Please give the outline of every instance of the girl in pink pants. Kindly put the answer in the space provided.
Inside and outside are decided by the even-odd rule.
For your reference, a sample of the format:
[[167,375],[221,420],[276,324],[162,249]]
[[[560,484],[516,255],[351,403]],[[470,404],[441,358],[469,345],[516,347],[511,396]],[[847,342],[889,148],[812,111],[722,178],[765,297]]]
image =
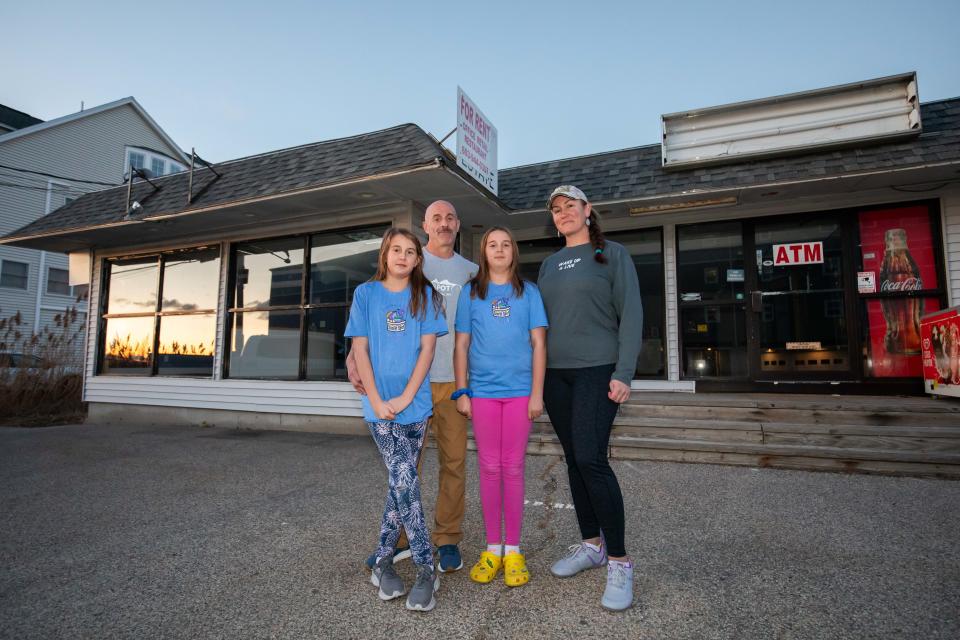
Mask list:
[[471,578],[477,583],[490,583],[503,568],[505,584],[519,587],[529,581],[529,575],[520,546],[524,492],[524,469],[525,453],[532,422],[543,410],[543,383],[546,361],[545,337],[547,318],[539,291],[535,285],[520,278],[518,249],[511,231],[494,226],[484,234],[478,274],[462,289],[457,307],[454,363],[458,390],[453,395],[459,411],[472,419],[478,458],[481,500],[488,545],[471,571]]

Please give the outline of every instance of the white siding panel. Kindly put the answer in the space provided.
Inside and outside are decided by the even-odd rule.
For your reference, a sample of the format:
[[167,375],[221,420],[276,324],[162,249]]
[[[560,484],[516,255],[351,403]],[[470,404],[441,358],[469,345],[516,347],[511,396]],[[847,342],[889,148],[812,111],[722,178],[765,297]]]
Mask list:
[[187,379],[182,378],[97,376],[88,380],[85,400],[95,402],[180,407],[313,415],[344,416],[362,417],[362,409],[359,396],[347,382],[335,382]]
[[226,351],[224,330],[226,314],[227,286],[229,279],[229,243],[224,241],[221,245],[221,263],[217,313],[216,320],[215,349],[213,379],[218,380],[222,379],[223,361],[223,355]]
[[675,225],[668,224],[663,227],[664,240],[666,324],[668,365],[668,381],[680,381],[680,364],[679,341],[678,300],[676,268],[676,232]]
[[97,358],[97,330],[101,311],[99,302],[100,296],[101,259],[95,253],[91,260],[92,269],[89,296],[89,301],[90,312],[87,318],[86,347],[86,353],[84,365],[84,400],[88,401],[89,384],[95,373]]
[[950,306],[960,305],[960,190],[953,190],[944,194],[941,199],[944,234],[944,255],[947,278],[946,286],[948,293],[948,302]]

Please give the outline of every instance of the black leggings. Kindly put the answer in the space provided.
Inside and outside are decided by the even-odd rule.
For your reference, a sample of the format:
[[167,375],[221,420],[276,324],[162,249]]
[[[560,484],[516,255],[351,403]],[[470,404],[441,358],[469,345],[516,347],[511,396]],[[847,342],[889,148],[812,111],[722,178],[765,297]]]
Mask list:
[[583,539],[595,538],[603,533],[609,555],[615,557],[625,556],[624,539],[624,504],[619,484],[607,458],[610,431],[619,406],[608,398],[609,383],[616,365],[611,364],[593,367],[568,369],[547,368],[544,387],[545,407],[564,451],[570,486],[579,525]]

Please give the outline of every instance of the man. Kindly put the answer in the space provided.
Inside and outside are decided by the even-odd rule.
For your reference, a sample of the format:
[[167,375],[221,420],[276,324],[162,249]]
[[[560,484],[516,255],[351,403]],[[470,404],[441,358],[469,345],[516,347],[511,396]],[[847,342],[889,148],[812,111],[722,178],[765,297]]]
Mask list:
[[[439,461],[439,485],[432,539],[439,555],[438,568],[442,573],[462,569],[462,557],[458,546],[463,537],[462,524],[465,508],[465,472],[467,433],[467,419],[456,410],[456,402],[450,398],[456,387],[453,367],[454,329],[457,303],[461,289],[476,273],[479,267],[455,252],[454,247],[460,227],[459,216],[451,203],[439,200],[427,207],[422,225],[429,239],[424,249],[423,271],[432,284],[444,296],[448,335],[438,338],[430,375],[433,404],[433,414],[428,427],[436,441]],[[357,372],[351,349],[347,360],[348,378],[359,393],[365,393]],[[410,557],[405,533],[401,533],[394,561]],[[367,559],[367,567],[372,568],[376,558],[376,552]],[[422,467],[422,456],[418,469]]]

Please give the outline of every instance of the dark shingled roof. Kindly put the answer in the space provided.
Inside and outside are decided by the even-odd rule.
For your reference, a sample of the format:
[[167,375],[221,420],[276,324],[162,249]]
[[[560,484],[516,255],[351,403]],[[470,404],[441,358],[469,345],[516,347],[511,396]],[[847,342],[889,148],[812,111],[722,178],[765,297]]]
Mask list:
[[[189,171],[152,179],[161,189],[155,192],[149,183],[137,180],[130,200],[142,203],[131,219],[166,213],[175,213],[304,189],[431,164],[444,153],[436,141],[416,125],[407,124],[384,130],[340,139],[314,143],[213,165],[223,176],[219,179],[199,162],[194,174],[193,201],[187,206]],[[125,213],[127,186],[121,186],[87,194],[10,234],[19,237],[94,226],[123,221]]]
[[25,128],[43,122],[43,120],[36,118],[25,113],[11,108],[4,105],[0,105],[0,124],[14,130]]
[[507,169],[499,172],[499,198],[513,210],[544,209],[546,197],[559,184],[573,184],[581,188],[592,201],[599,202],[669,196],[692,190],[705,191],[756,186],[778,182],[820,178],[875,170],[879,168],[905,168],[926,164],[960,160],[960,97],[921,104],[923,132],[920,136],[895,142],[689,169],[665,171],[661,165],[661,148],[660,144]]
[[[502,170],[499,174],[499,199],[512,210],[543,209],[548,193],[559,184],[577,184],[595,202],[663,197],[694,191],[703,192],[751,187],[780,182],[827,178],[886,168],[904,169],[931,163],[960,162],[960,97],[921,105],[923,133],[917,137],[894,142],[682,170],[663,170],[659,144]],[[224,176],[216,181],[209,170],[198,168],[194,177],[195,200],[187,207],[188,172],[154,179],[163,188],[155,193],[145,181],[136,183],[132,199],[143,204],[133,218],[193,210],[428,165],[445,155],[437,142],[416,125],[408,124],[376,132],[302,146],[235,160],[215,165]],[[19,237],[120,222],[125,218],[126,186],[89,193],[9,235]]]

